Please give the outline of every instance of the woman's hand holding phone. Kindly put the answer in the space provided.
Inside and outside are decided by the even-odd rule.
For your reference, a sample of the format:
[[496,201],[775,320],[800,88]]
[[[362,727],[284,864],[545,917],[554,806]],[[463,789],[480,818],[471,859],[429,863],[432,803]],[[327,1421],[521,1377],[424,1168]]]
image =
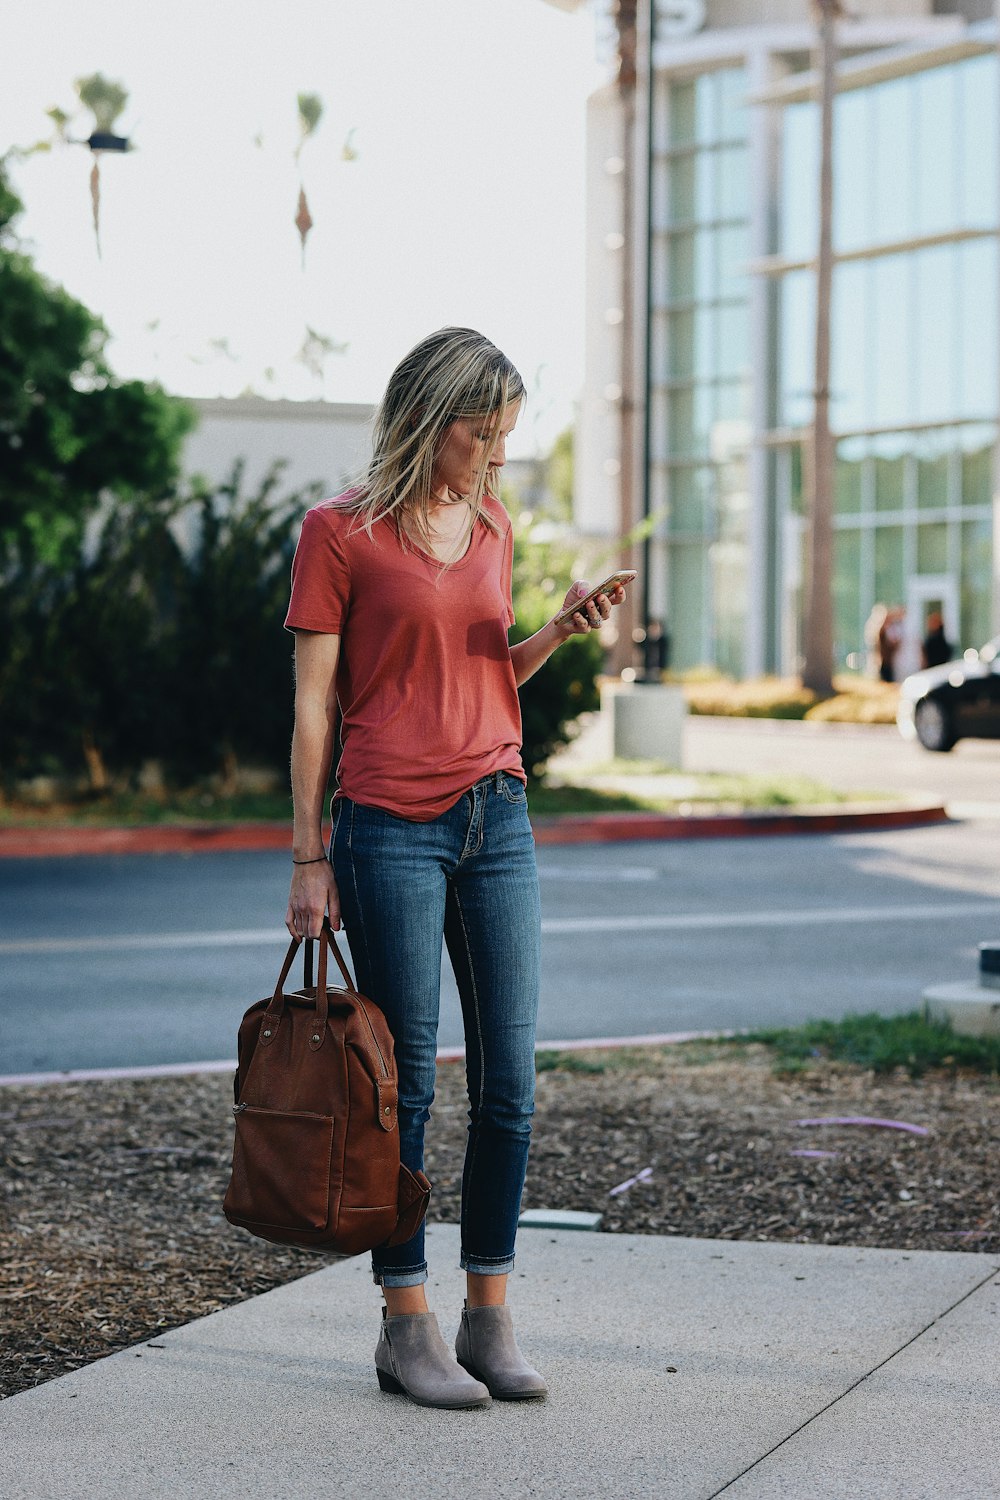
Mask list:
[[582,581],[575,582],[566,594],[562,609],[553,622],[566,638],[574,634],[586,634],[599,627],[610,615],[612,608],[625,601],[627,586],[638,576],[634,570],[623,570],[611,575],[600,584],[593,587]]

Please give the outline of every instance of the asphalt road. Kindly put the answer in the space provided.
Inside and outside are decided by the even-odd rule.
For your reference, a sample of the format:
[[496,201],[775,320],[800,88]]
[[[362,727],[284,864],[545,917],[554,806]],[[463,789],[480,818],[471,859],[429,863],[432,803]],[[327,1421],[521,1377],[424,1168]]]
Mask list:
[[[888,833],[541,848],[544,960],[540,1037],[547,1040],[742,1027],[873,1009],[887,1014],[913,1008],[926,985],[974,976],[978,941],[1000,937],[1000,878],[997,824],[990,819]],[[271,853],[0,861],[0,1074],[216,1060],[232,1057],[242,1009],[272,989],[285,944],[281,920],[287,895],[287,859]],[[457,1000],[449,975],[444,986],[440,1040],[446,1046],[463,1040]]]

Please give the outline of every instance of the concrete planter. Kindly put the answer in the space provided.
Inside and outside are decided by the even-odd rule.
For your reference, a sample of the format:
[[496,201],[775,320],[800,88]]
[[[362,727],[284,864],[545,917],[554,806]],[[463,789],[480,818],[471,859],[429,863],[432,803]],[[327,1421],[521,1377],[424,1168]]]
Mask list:
[[1000,943],[988,942],[979,945],[980,974],[978,985],[968,982],[937,986],[927,990],[922,994],[928,1019],[950,1021],[955,1032],[976,1037],[1000,1037]]
[[635,760],[655,760],[673,768],[682,766],[682,727],[687,710],[683,689],[673,684],[649,683],[613,683],[603,685],[601,693],[601,709],[611,722],[613,755],[618,759]]

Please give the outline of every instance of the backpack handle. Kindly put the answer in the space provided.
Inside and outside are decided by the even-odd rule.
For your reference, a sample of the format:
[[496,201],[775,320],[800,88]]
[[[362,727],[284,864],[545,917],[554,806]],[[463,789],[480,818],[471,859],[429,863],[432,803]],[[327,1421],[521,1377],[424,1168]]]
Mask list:
[[[320,949],[316,993],[316,1041],[310,1040],[310,1048],[320,1046],[325,1035],[328,1012],[327,979],[328,953],[332,950],[348,991],[356,993],[355,984],[343,958],[328,918],[324,917],[322,931],[319,939]],[[272,998],[262,1018],[262,1026],[259,1040],[262,1045],[269,1045],[274,1039],[283,1013],[285,1000],[283,988],[298,950],[304,940],[296,936],[291,939]],[[308,938],[306,942],[304,981],[306,988],[312,988],[312,944],[314,939]]]

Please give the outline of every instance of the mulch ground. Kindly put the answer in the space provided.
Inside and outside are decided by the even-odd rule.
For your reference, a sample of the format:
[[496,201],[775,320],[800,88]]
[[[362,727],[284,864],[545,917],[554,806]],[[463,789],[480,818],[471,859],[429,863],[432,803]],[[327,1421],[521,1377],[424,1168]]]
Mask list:
[[[973,1076],[877,1079],[861,1069],[825,1062],[791,1078],[774,1076],[766,1049],[692,1044],[655,1051],[573,1055],[571,1069],[540,1073],[534,1142],[523,1206],[599,1210],[604,1231],[1000,1253],[1000,1214],[996,1170],[1000,1140],[1000,1080]],[[229,1226],[220,1212],[232,1148],[231,1082],[218,1074],[197,1077],[13,1087],[0,1092],[4,1200],[0,1222],[0,1300],[3,1304],[0,1395],[8,1395],[316,1269],[323,1257],[267,1244]],[[438,1096],[428,1139],[428,1174],[435,1185],[430,1220],[457,1221],[465,1130],[464,1071],[459,1063],[440,1067]],[[800,1119],[833,1115],[868,1115],[925,1126],[926,1136],[880,1127],[799,1125]],[[610,1190],[648,1168],[653,1172],[622,1193]]]

